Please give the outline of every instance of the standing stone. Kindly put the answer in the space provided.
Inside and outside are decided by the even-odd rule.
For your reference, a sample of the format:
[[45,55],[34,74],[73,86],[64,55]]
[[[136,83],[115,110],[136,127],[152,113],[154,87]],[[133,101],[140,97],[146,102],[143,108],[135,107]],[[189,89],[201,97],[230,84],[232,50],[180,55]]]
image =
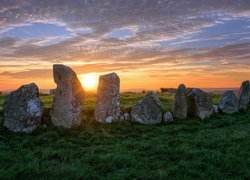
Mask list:
[[245,81],[244,81],[241,86],[239,93],[239,111],[241,111],[245,112],[247,110],[250,100],[250,85],[249,80]]
[[173,116],[171,112],[165,112],[163,116],[163,122],[165,123],[169,123],[174,121],[174,120]]
[[131,121],[143,124],[156,124],[161,123],[163,116],[163,109],[160,101],[158,97],[152,92],[150,92],[141,100],[132,107],[131,114]]
[[200,89],[196,88],[192,88],[194,89],[190,89],[187,96],[188,96],[188,115],[192,116],[196,116],[202,119],[205,119],[210,117],[213,113],[213,106],[211,97],[206,93]]
[[115,73],[111,73],[109,74],[103,75],[99,77],[99,83],[97,93],[97,101],[95,113],[96,121],[103,122],[108,122],[119,121],[120,119],[120,80],[119,76]]
[[176,119],[185,119],[187,116],[187,112],[188,108],[187,103],[187,95],[186,88],[184,84],[180,84],[176,93],[175,96],[172,107],[172,111],[173,115]]
[[51,119],[52,123],[56,126],[62,126],[66,128],[69,128],[77,126],[81,124],[81,121],[83,116],[82,112],[83,110],[83,106],[85,98],[85,92],[80,82],[77,77],[76,73],[69,67],[63,65],[57,64],[53,66],[53,72],[54,80],[57,85],[57,87],[55,91],[54,90],[54,95],[53,104],[51,110]]
[[230,114],[232,114],[238,112],[238,110],[239,104],[238,99],[233,91],[226,91],[220,101],[220,104],[218,106],[219,111],[223,113]]
[[43,104],[39,98],[39,91],[37,86],[33,83],[30,84],[21,86],[20,88],[15,91],[12,92],[6,96],[3,108],[4,109],[3,120],[3,125],[11,131],[14,132],[19,132],[30,133],[32,132],[40,125],[41,121],[42,114]]

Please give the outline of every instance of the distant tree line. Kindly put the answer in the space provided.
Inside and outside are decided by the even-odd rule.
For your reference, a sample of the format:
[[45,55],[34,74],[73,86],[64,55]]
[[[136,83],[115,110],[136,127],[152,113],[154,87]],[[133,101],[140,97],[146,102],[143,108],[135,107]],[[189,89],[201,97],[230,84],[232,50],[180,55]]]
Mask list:
[[162,88],[164,87],[160,88],[160,92],[163,93],[176,93],[177,89],[175,88]]

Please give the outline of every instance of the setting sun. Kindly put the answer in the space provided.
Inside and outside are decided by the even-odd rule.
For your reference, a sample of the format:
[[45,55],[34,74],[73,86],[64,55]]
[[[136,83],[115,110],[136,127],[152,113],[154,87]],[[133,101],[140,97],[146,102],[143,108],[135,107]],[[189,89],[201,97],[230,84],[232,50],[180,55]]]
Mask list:
[[80,75],[80,79],[83,86],[85,90],[95,90],[97,88],[98,80],[98,76],[95,74],[92,73],[88,74]]

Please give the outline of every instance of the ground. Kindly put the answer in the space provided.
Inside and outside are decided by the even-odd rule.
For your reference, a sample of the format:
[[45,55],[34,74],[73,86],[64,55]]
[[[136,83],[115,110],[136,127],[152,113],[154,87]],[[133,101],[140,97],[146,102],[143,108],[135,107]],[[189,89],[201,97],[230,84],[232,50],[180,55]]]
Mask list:
[[[49,118],[49,110],[52,101],[52,97],[48,95],[40,95],[45,105],[43,126],[30,135],[20,134],[13,134],[0,126],[0,179],[68,179],[72,178],[77,179],[175,179],[192,179],[196,178],[211,179],[245,179],[250,178],[250,110],[246,113],[239,113],[232,115],[216,115],[205,121],[193,118],[169,124],[153,125],[142,125],[127,123],[101,124],[93,121],[93,115],[95,103],[95,94],[89,94],[86,99],[85,110],[86,117],[83,121],[82,126],[74,129],[66,129],[53,127],[50,123]],[[146,94],[124,93],[121,96],[121,103],[123,111],[128,111],[132,105]],[[165,111],[170,110],[173,95],[165,94],[159,94]],[[3,95],[0,98],[0,117],[2,122],[2,114]],[[214,95],[213,99],[215,103],[219,101],[219,95]]]

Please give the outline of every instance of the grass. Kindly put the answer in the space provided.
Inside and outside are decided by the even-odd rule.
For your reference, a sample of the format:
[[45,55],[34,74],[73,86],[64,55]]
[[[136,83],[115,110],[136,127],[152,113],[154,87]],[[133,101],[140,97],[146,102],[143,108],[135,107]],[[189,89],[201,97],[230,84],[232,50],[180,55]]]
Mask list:
[[[153,125],[142,125],[127,123],[101,124],[95,122],[89,118],[94,111],[95,101],[95,95],[91,94],[86,99],[85,112],[90,114],[85,118],[81,127],[69,129],[54,127],[49,124],[48,113],[52,101],[52,97],[47,95],[41,95],[42,100],[45,102],[45,117],[43,120],[44,125],[33,133],[29,135],[23,134],[12,134],[7,130],[0,127],[0,179],[68,179],[72,178],[77,179],[199,179],[246,179],[250,178],[250,111],[243,113],[239,113],[232,115],[224,115],[218,114],[206,121],[202,121],[197,119],[189,119],[169,124]],[[121,95],[121,105],[123,110],[128,111],[144,94],[125,93]],[[166,94],[159,94],[160,98],[165,110],[169,110],[171,107],[172,95]],[[1,95],[0,100],[0,108],[2,108],[3,98]],[[216,95],[213,99],[216,103],[220,97]],[[0,109],[0,117],[2,122],[2,109]]]

